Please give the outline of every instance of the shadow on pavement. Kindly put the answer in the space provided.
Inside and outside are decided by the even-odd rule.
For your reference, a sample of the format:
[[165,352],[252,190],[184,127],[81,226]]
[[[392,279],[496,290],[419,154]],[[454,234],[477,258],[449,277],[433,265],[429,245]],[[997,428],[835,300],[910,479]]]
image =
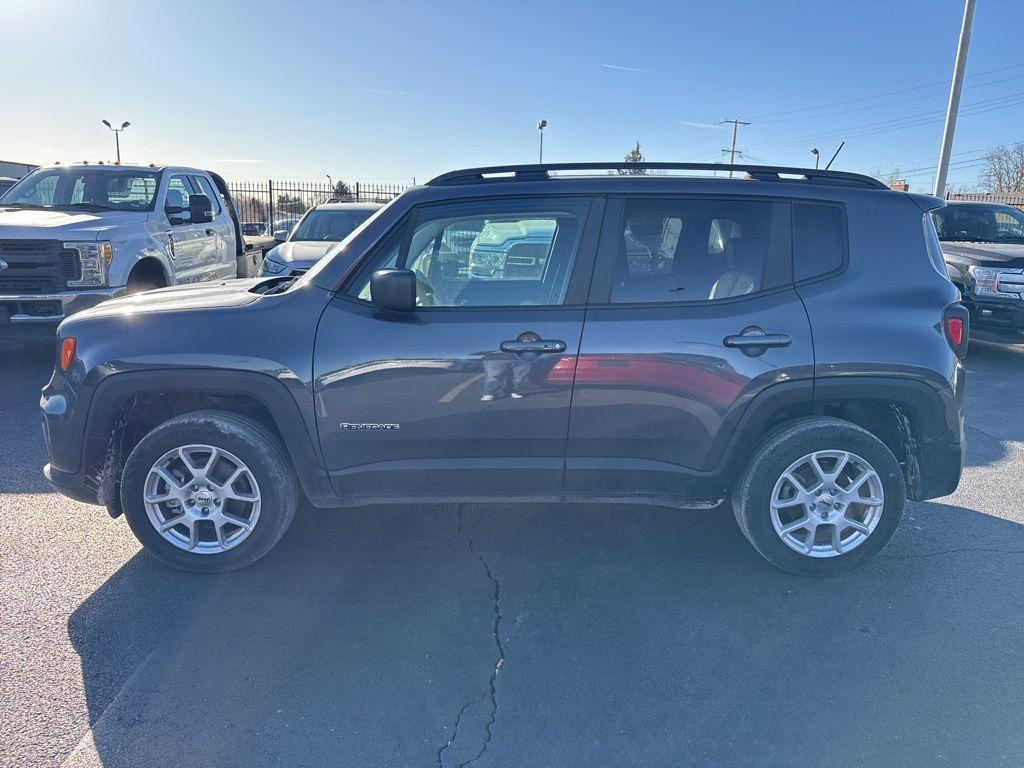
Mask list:
[[[253,568],[219,577],[200,577],[168,570],[144,553],[134,557],[69,617],[68,633],[81,659],[93,735],[68,764],[145,765],[449,765],[482,754],[474,765],[871,765],[1000,764],[1024,752],[1019,703],[1024,677],[1024,650],[1020,645],[1024,527],[967,509],[928,502],[912,505],[893,543],[874,563],[851,575],[819,581],[777,572],[751,551],[728,513],[691,514],[651,508],[467,507],[461,527],[457,509],[373,508],[303,515],[276,551]],[[497,660],[494,618],[506,658],[495,678],[494,711],[488,706],[488,681]]]

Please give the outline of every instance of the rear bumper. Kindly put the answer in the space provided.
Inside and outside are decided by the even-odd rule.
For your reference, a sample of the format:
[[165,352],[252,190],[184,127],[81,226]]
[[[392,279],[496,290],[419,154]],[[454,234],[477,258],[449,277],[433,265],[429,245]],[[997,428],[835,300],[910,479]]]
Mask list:
[[52,331],[65,317],[126,293],[126,286],[73,291],[67,291],[48,294],[20,294],[0,293],[0,328],[17,326],[24,328],[39,326]]

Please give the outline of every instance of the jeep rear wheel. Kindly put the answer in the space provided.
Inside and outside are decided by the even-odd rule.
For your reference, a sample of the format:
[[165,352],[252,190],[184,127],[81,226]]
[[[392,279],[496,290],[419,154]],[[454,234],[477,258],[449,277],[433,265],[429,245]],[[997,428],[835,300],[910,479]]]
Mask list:
[[269,552],[285,532],[295,513],[297,491],[291,468],[275,436],[255,420],[225,412],[206,411],[186,414],[168,420],[146,435],[134,449],[125,465],[121,491],[122,505],[133,533],[149,551],[166,563],[182,569],[204,572],[228,571],[248,565]]
[[886,545],[897,527],[904,505],[906,492],[902,470],[890,450],[872,434],[851,423],[831,418],[819,417],[797,420],[769,436],[755,453],[734,494],[732,503],[740,528],[759,553],[775,565],[787,571],[804,574],[826,574],[844,571],[869,559]]

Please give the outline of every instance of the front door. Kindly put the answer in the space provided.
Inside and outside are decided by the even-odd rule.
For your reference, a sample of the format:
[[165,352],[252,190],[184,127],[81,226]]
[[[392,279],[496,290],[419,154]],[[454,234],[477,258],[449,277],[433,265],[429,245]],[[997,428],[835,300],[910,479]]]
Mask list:
[[[583,326],[584,307],[602,202],[583,198],[552,197],[441,203],[419,207],[367,257],[354,278],[332,301],[318,324],[314,368],[319,434],[326,462],[339,494],[348,499],[399,497],[540,496],[561,493],[573,374]],[[417,274],[417,310],[407,315],[381,315],[370,304],[369,278],[374,270],[385,267],[409,268]]]
[[[747,404],[774,384],[811,378],[813,355],[808,318],[791,283],[789,204],[768,201],[718,198],[644,198],[610,200],[578,362],[566,462],[566,491],[578,494],[655,495],[704,499],[717,493],[713,476]],[[810,385],[799,387],[795,398],[811,399]]]
[[175,174],[168,179],[165,201],[165,212],[170,226],[168,232],[174,264],[175,284],[192,283],[217,278],[218,272],[215,257],[216,236],[209,222],[192,222],[189,210],[189,198],[198,192],[193,185],[190,177],[184,174]]

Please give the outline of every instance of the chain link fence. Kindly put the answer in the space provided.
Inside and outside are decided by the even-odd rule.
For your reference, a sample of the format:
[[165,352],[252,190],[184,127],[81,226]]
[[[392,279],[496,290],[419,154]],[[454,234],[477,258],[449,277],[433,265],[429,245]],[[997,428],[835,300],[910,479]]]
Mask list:
[[353,183],[339,182],[332,185],[328,182],[296,182],[269,180],[265,182],[228,183],[228,187],[235,202],[238,215],[246,235],[272,235],[275,230],[288,229],[311,207],[328,201],[341,202],[365,202],[388,203],[409,188],[404,185],[357,182]]

